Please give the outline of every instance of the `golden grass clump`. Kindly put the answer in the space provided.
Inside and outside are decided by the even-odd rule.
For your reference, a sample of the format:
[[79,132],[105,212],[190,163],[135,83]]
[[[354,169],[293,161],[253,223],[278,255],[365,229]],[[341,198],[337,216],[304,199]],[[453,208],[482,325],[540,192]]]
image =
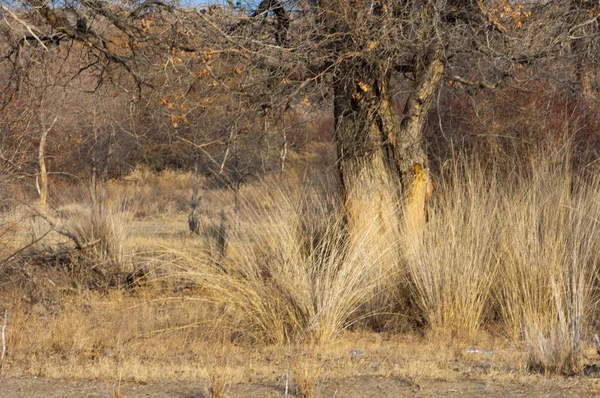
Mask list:
[[378,248],[373,239],[381,239],[367,229],[359,244],[350,250],[344,230],[343,219],[336,213],[331,214],[323,201],[308,200],[308,196],[293,200],[291,193],[272,191],[258,200],[248,201],[253,204],[243,209],[244,220],[228,237],[227,255],[217,263],[205,256],[187,256],[184,261],[185,272],[225,305],[230,315],[245,333],[266,342],[277,343],[300,339],[326,341],[354,322],[370,315],[362,309],[373,297],[381,278],[379,259],[382,254],[372,248]]
[[406,250],[409,254],[407,258],[407,294],[413,298],[415,317],[434,331],[457,335],[466,335],[478,331],[491,311],[491,289],[499,277],[497,243],[499,232],[501,186],[494,171],[487,171],[475,161],[461,155],[449,162],[437,187],[435,199],[429,211],[429,220],[421,241],[411,240]]
[[576,173],[572,167],[570,147],[557,150],[539,147],[531,158],[519,158],[519,173],[501,173],[492,167],[483,168],[473,157],[459,156],[448,163],[437,186],[435,199],[430,209],[430,219],[421,243],[407,247],[407,286],[415,306],[415,317],[436,332],[466,335],[500,324],[513,341],[524,343],[529,353],[527,368],[570,375],[582,370],[582,343],[593,304],[597,302],[598,254],[600,250],[600,204],[598,179],[590,174]]
[[532,164],[529,173],[525,173],[509,189],[511,194],[504,197],[503,212],[503,224],[500,237],[501,277],[495,286],[496,300],[507,331],[514,340],[524,338],[529,352],[528,367],[535,370],[569,374],[582,371],[582,343],[593,304],[597,302],[598,264],[600,249],[600,215],[599,186],[597,177],[589,175],[576,175],[570,166],[570,152],[557,151]]

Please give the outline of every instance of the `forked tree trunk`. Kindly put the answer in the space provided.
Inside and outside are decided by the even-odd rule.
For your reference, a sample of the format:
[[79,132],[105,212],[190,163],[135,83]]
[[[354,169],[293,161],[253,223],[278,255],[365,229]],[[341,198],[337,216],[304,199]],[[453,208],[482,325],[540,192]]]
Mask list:
[[343,186],[347,220],[351,240],[363,237],[353,237],[358,229],[382,236],[392,236],[397,232],[402,232],[407,239],[420,239],[426,220],[426,202],[432,192],[432,187],[423,139],[423,128],[435,92],[442,77],[443,65],[435,53],[431,53],[415,66],[415,79],[413,89],[405,105],[403,119],[398,116],[390,90],[390,72],[374,68],[354,69],[338,82],[335,88],[334,112],[338,153],[338,165]]

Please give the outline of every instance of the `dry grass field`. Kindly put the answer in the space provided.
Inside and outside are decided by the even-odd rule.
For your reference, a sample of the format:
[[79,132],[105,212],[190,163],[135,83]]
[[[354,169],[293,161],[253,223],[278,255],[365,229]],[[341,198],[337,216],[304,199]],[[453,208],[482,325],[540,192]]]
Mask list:
[[[257,396],[337,397],[382,396],[591,396],[600,394],[598,379],[600,358],[593,339],[598,327],[598,254],[600,250],[600,184],[595,166],[574,168],[569,147],[541,148],[492,167],[475,158],[459,155],[441,164],[423,238],[406,240],[400,235],[385,238],[371,225],[364,225],[351,243],[346,237],[341,208],[328,181],[319,183],[291,174],[242,186],[238,207],[232,192],[225,189],[204,189],[199,206],[200,233],[191,235],[187,224],[193,175],[171,172],[156,173],[140,170],[108,186],[109,210],[101,220],[94,217],[85,187],[62,187],[53,191],[52,219],[91,245],[80,251],[23,202],[2,212],[2,254],[0,308],[9,310],[6,332],[7,356],[3,363],[0,396],[51,396],[50,391],[61,391],[62,396]],[[392,248],[380,243],[394,241]]]

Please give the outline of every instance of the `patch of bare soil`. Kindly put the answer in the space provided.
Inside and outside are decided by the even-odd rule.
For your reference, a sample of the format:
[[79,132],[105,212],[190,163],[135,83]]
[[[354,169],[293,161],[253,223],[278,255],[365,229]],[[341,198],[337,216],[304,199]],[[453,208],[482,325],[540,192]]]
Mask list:
[[[348,398],[371,397],[427,397],[462,398],[489,397],[493,398],[514,397],[544,397],[551,398],[588,397],[600,397],[600,384],[598,379],[579,378],[563,379],[559,378],[530,380],[521,382],[489,381],[466,379],[451,381],[428,381],[419,386],[403,378],[364,377],[327,381],[321,385],[319,393],[320,397],[343,397]],[[107,397],[134,398],[138,397],[175,398],[203,398],[208,397],[206,386],[201,383],[177,382],[138,384],[124,383],[119,385],[85,380],[60,380],[26,377],[2,377],[0,381],[0,398],[62,398],[79,397],[94,398]],[[285,397],[284,386],[275,384],[234,384],[229,387],[226,396],[233,397]],[[295,397],[292,386],[288,396]]]

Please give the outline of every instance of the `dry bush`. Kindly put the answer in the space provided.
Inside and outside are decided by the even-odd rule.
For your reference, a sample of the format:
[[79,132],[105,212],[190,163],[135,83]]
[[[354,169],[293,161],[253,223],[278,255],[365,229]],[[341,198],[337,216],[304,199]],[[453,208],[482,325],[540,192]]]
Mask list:
[[324,370],[323,366],[317,358],[314,351],[309,351],[307,355],[297,355],[291,365],[291,369],[294,376],[295,384],[297,391],[297,395],[303,398],[317,398],[321,396],[320,391]]
[[88,208],[83,211],[71,214],[64,220],[66,228],[78,238],[81,243],[91,245],[84,251],[82,259],[84,263],[109,276],[115,277],[131,268],[132,254],[128,242],[128,237],[130,233],[132,214],[126,210],[108,209],[104,214],[100,214]]
[[126,200],[107,200],[103,212],[91,200],[84,187],[80,186],[62,194],[56,193],[53,208],[46,217],[35,216],[31,226],[32,242],[43,237],[29,252],[26,258],[40,265],[54,265],[58,263],[69,266],[64,269],[69,271],[74,280],[88,287],[100,287],[104,288],[120,284],[124,272],[131,271],[134,251],[130,239],[133,217]]

